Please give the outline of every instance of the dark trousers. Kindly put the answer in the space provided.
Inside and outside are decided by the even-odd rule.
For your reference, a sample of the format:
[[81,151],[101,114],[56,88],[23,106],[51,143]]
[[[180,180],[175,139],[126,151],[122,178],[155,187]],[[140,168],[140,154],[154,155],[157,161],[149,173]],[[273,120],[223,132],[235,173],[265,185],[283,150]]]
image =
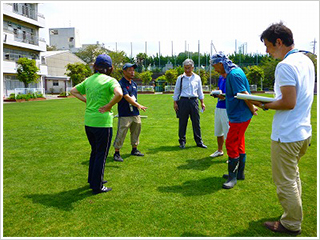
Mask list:
[[196,144],[202,144],[201,132],[200,125],[200,117],[199,112],[198,99],[196,98],[192,98],[190,99],[181,97],[179,103],[179,143],[186,142],[186,132],[189,116],[190,116],[192,123],[194,138]]
[[97,190],[102,188],[102,183],[104,175],[105,162],[108,154],[112,138],[112,128],[91,127],[85,126],[85,130],[87,135],[88,140],[91,146],[91,151],[89,164],[88,181],[89,185],[90,183],[90,188]]

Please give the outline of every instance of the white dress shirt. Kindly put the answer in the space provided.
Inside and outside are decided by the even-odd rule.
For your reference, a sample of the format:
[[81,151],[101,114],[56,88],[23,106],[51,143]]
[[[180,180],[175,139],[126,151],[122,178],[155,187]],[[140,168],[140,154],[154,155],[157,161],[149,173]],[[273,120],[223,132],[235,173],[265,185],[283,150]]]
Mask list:
[[[184,74],[179,76],[177,79],[175,87],[173,99],[176,101],[178,100],[179,94],[181,91],[180,97],[196,97],[200,99],[200,100],[204,99],[204,96],[202,88],[202,84],[200,76],[194,73],[193,72],[191,76],[186,76],[184,72]],[[182,85],[182,90],[180,90],[180,84],[182,76],[183,76]]]

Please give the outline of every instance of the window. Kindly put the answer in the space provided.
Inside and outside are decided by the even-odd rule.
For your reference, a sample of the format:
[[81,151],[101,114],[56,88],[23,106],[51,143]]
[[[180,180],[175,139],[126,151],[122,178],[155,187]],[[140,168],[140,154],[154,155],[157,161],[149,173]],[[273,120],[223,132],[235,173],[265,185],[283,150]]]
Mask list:
[[46,64],[46,59],[43,55],[41,58],[41,64],[45,64],[44,65]]
[[50,35],[58,35],[58,30],[56,29],[51,29],[50,31]]
[[14,11],[16,11],[17,13],[18,9],[18,3],[13,3],[13,7]]
[[53,86],[59,86],[59,81],[53,81]]

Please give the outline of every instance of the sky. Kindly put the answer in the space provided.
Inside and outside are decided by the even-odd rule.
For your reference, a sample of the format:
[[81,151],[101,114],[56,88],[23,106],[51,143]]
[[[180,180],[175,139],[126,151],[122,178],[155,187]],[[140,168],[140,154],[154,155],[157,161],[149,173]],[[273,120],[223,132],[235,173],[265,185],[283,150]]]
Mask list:
[[131,57],[131,48],[133,57],[140,52],[145,52],[147,47],[147,52],[149,56],[159,53],[159,44],[161,56],[175,55],[185,51],[198,52],[199,47],[201,53],[215,53],[215,50],[231,54],[242,45],[246,53],[254,53],[265,54],[265,46],[260,40],[261,33],[273,23],[281,21],[292,30],[296,47],[303,50],[313,51],[313,41],[317,40],[316,53],[318,52],[319,30],[319,1],[69,1],[52,1],[39,4],[39,12],[45,15],[46,23],[46,28],[41,30],[41,34],[49,45],[49,28],[74,27],[79,30],[82,44],[104,43],[107,48],[111,50],[125,51],[127,55]]

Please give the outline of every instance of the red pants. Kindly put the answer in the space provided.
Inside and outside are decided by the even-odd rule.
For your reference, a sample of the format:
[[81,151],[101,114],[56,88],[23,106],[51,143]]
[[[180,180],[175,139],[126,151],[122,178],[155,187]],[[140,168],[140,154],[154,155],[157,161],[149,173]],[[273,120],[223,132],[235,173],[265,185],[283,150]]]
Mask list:
[[240,155],[245,153],[245,132],[251,120],[250,118],[248,121],[240,123],[233,123],[229,122],[229,126],[230,126],[227,137],[226,141],[226,145],[227,153],[230,158],[238,158]]

